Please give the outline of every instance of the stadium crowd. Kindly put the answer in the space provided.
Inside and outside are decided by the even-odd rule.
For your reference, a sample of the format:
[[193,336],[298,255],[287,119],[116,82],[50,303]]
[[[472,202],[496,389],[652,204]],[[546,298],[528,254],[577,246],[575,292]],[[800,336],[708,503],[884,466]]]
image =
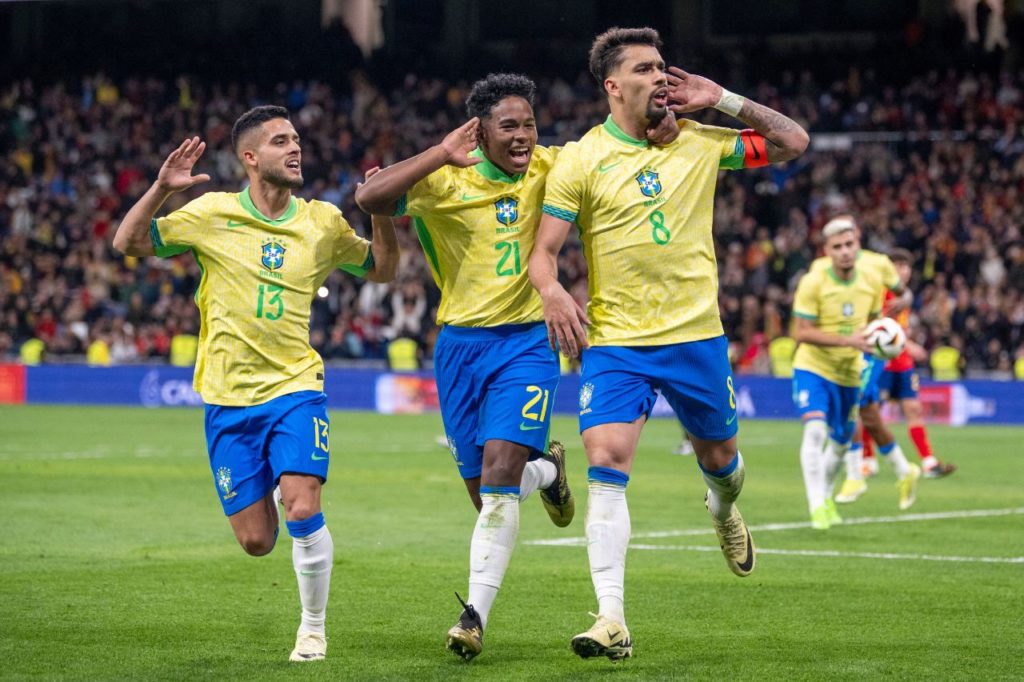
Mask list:
[[[167,153],[186,136],[199,133],[209,145],[200,166],[213,180],[174,200],[168,211],[206,190],[240,191],[244,177],[230,147],[231,124],[246,109],[261,102],[287,105],[302,137],[305,187],[300,194],[337,204],[359,232],[369,234],[369,219],[355,207],[351,195],[366,170],[418,153],[465,120],[463,101],[469,85],[409,75],[399,87],[384,93],[357,70],[344,90],[318,82],[281,83],[267,92],[248,82],[217,84],[189,80],[129,79],[115,82],[101,74],[45,87],[26,80],[0,85],[0,358],[16,358],[24,343],[33,340],[49,360],[85,355],[98,340],[115,363],[168,358],[174,337],[198,333],[198,312],[191,299],[202,273],[190,254],[169,260],[118,258],[109,245],[119,219],[151,183]],[[882,251],[901,246],[915,254],[911,337],[928,349],[947,344],[959,350],[967,371],[1009,374],[1024,351],[1024,204],[1020,200],[1024,175],[1024,73],[927,72],[899,83],[881,83],[873,72],[852,67],[844,78],[822,84],[809,72],[783,71],[773,83],[725,83],[804,123],[812,134],[812,151],[788,166],[726,174],[716,200],[715,230],[719,252],[722,315],[738,372],[769,372],[768,342],[788,331],[790,304],[797,279],[817,253],[819,228],[836,212],[852,211],[864,229],[864,246]],[[403,252],[398,281],[390,285],[364,282],[337,270],[312,306],[311,339],[326,360],[383,358],[390,339],[414,338],[426,359],[432,352],[438,294],[409,225],[398,220]],[[606,115],[605,103],[586,74],[573,81],[540,80],[537,119],[542,144],[559,144],[575,139]],[[586,298],[586,265],[578,244],[570,244],[561,257],[562,282],[581,300]],[[735,124],[711,110],[695,116],[704,123]]]

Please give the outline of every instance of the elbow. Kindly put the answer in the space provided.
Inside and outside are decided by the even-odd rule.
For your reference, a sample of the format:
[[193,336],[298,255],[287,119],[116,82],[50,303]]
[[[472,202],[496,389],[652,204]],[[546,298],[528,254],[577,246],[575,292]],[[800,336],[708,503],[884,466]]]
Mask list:
[[798,126],[796,130],[792,133],[791,139],[786,142],[788,160],[794,159],[802,155],[807,149],[809,145],[810,139],[809,135],[805,129]]
[[358,207],[364,212],[370,215],[389,215],[386,203],[381,201],[373,196],[372,191],[367,193],[365,184],[358,187],[354,195],[354,199]]
[[394,281],[397,275],[398,265],[397,253],[395,257],[376,264],[373,270],[367,272],[364,279],[379,283],[388,283]]
[[123,235],[121,231],[117,231],[114,236],[111,244],[114,250],[124,256],[131,255],[129,252],[130,247],[128,239]]

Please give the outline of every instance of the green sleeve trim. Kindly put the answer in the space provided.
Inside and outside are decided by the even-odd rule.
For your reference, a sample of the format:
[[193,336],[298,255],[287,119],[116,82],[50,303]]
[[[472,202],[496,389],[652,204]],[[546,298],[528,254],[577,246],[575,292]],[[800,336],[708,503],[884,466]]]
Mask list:
[[338,266],[341,270],[356,276],[362,277],[376,266],[371,247],[368,251],[367,256],[362,265],[347,264]]
[[158,224],[156,219],[151,219],[149,232],[156,256],[163,258],[170,257],[188,252],[191,248],[184,246],[167,246],[164,244],[158,228]]
[[405,215],[407,208],[408,203],[407,194],[403,194],[398,200],[396,206],[394,217],[400,217]]
[[736,140],[732,154],[720,159],[719,164],[719,169],[738,170],[744,168],[745,152],[745,147],[741,135],[737,135]]
[[794,316],[804,319],[813,320],[817,320],[818,316],[805,313],[797,312],[799,311],[793,311]]
[[568,222],[575,222],[578,214],[571,211],[546,204],[543,204],[543,213]]
[[438,282],[441,283],[442,279],[438,256],[430,234],[423,220],[418,216],[414,218],[414,224],[417,236],[434,272]]

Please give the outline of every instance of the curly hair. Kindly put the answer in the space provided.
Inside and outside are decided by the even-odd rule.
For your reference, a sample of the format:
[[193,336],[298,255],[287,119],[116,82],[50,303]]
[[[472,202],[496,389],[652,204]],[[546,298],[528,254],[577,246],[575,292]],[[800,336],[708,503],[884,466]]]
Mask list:
[[232,148],[237,154],[239,141],[244,134],[270,120],[278,118],[289,120],[289,111],[284,107],[272,105],[262,105],[249,110],[240,116],[233,125],[231,135]]
[[655,29],[647,27],[635,28],[627,28],[613,27],[594,38],[589,54],[589,70],[599,84],[603,84],[608,75],[612,71],[623,61],[622,52],[625,47],[632,45],[648,45],[660,50],[662,43],[659,34]]
[[524,75],[507,73],[492,73],[474,83],[466,102],[467,115],[471,118],[476,117],[485,118],[489,116],[492,110],[502,99],[512,96],[521,97],[527,101],[532,108],[534,104],[536,85],[531,79]]

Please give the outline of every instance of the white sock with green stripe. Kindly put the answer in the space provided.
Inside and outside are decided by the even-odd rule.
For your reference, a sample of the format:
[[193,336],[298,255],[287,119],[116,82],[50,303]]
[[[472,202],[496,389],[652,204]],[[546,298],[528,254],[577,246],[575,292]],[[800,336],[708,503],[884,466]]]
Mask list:
[[480,492],[482,507],[475,526],[470,547],[470,568],[468,602],[475,608],[485,627],[491,609],[506,572],[519,530],[519,488],[515,486],[482,486]]
[[599,614],[625,625],[624,610],[624,576],[625,558],[631,531],[630,518],[625,494],[629,475],[607,467],[591,466],[588,470],[588,507],[586,517],[586,535],[588,543],[588,554],[592,578],[598,603]]

